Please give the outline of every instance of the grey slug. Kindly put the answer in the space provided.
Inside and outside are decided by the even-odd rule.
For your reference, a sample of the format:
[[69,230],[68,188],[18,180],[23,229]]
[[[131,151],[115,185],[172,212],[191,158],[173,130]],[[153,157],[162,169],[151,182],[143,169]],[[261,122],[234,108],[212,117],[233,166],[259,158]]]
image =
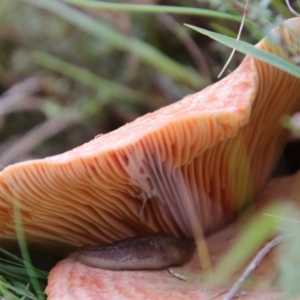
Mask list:
[[171,266],[182,265],[188,262],[191,258],[195,248],[195,244],[193,241],[185,239],[180,239],[166,233],[156,233],[146,236],[139,236],[122,240],[103,246],[98,246],[86,245],[79,249],[78,256],[78,260],[85,265],[101,269],[116,270],[157,270],[167,268]]

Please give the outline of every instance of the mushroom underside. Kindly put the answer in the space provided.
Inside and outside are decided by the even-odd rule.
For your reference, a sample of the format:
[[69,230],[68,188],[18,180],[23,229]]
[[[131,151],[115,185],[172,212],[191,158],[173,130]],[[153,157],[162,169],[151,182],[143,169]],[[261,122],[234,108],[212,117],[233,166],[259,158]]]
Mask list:
[[[210,234],[237,218],[241,210],[251,202],[266,182],[286,143],[289,133],[280,124],[281,116],[291,114],[300,109],[300,79],[247,55],[240,66],[225,78],[201,91],[150,114],[145,115],[115,131],[99,137],[77,148],[57,156],[15,164],[4,169],[0,174],[0,237],[7,240],[16,240],[15,224],[21,221],[24,234],[29,242],[47,241],[58,248],[62,242],[75,247],[84,244],[103,244],[129,237],[160,231],[167,232],[179,237],[198,237],[200,227],[204,234]],[[300,34],[300,17],[289,20],[273,31],[281,43],[273,45],[267,38],[262,40],[257,47],[290,59],[286,49],[297,47],[299,53],[299,41],[294,34]],[[20,210],[20,219],[15,218],[16,208]]]

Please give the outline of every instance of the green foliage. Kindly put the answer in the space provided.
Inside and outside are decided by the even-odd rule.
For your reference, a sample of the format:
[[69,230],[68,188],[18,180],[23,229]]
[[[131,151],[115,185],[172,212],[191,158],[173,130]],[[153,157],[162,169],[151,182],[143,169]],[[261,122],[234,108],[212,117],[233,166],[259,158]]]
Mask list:
[[[1,256],[0,261],[0,295],[8,299],[21,299],[28,300],[26,299],[38,300],[45,299],[44,290],[46,283],[47,277],[47,273],[43,271],[37,269],[23,260],[1,248],[0,247],[0,252]],[[33,289],[32,281],[39,282],[39,289]],[[28,275],[27,268],[34,270],[34,277]]]

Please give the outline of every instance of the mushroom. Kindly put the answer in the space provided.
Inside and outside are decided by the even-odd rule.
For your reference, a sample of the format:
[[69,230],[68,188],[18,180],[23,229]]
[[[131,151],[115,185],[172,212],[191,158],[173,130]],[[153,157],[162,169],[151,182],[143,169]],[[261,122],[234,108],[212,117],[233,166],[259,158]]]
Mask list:
[[[186,279],[186,281],[171,276],[166,270],[150,271],[115,271],[91,268],[80,263],[75,254],[59,262],[51,271],[48,280],[48,285],[45,292],[48,296],[48,300],[82,299],[101,300],[108,299],[112,300],[119,299],[166,299],[183,300],[187,299],[196,300],[205,300],[209,299],[222,300],[228,289],[228,285],[224,285],[208,282],[204,276],[199,263],[199,258],[195,252],[192,259],[188,264],[172,270],[178,273]],[[251,288],[243,289],[241,294],[243,300],[261,299],[268,300],[278,300],[280,295],[275,287],[270,287],[273,279],[277,275],[274,271],[274,263],[275,257],[269,255],[263,262],[255,272],[255,278],[252,277]],[[225,252],[229,248],[240,229],[239,224],[235,223],[207,238],[207,242],[210,252],[216,263],[221,260]],[[266,284],[269,284],[269,288],[265,290]],[[236,277],[229,279],[236,280]]]
[[[281,153],[289,135],[287,130],[282,128],[279,121],[282,115],[290,114],[300,109],[300,79],[247,55],[240,66],[224,79],[195,94],[187,96],[180,101],[139,118],[115,131],[99,137],[77,148],[56,156],[15,164],[4,169],[0,174],[0,199],[1,213],[0,238],[12,241],[16,239],[15,224],[21,221],[26,238],[29,242],[46,242],[54,245],[65,244],[73,246],[80,246],[85,243],[102,244],[138,235],[161,231],[180,237],[196,237],[201,227],[205,235],[215,231],[235,219],[243,208],[251,202],[264,185]],[[294,33],[300,35],[300,17],[289,20],[273,31],[287,49],[297,44],[299,50],[299,39],[295,39]],[[63,265],[65,279],[76,280],[65,275],[77,270],[72,257],[61,263],[51,272],[48,293],[58,288],[56,279]],[[103,282],[106,275],[102,270],[92,269],[77,262],[80,266],[80,280]],[[287,57],[282,47],[265,39],[257,44],[258,48]],[[130,279],[142,279],[140,273],[135,273],[138,277],[121,272],[113,277],[127,286]],[[166,280],[161,273],[147,273],[147,285],[151,280],[162,284]],[[59,284],[71,291],[70,286],[82,288],[75,280],[67,284]],[[195,259],[186,267],[187,272],[200,270],[195,265]],[[21,211],[21,220],[14,219],[14,205]],[[187,291],[185,286],[183,291],[191,300],[194,292]],[[169,287],[181,288],[176,280]],[[136,282],[136,289],[146,287],[142,283]],[[64,297],[49,296],[49,299],[64,299]],[[81,289],[80,300],[86,291]],[[192,285],[193,291],[198,286]],[[125,288],[122,293],[129,293]]]
[[[197,254],[193,256],[192,261],[176,270],[180,275],[185,277],[186,281],[179,280],[171,276],[164,269],[153,272],[147,271],[134,271],[128,270],[116,272],[111,270],[95,269],[82,264],[78,259],[78,253],[75,253],[57,264],[50,274],[46,291],[49,300],[80,299],[157,299],[209,299],[222,300],[229,290],[228,285],[214,283],[213,287],[204,277]],[[275,201],[282,202],[299,200],[300,188],[300,171],[294,175],[272,179],[266,185],[258,197],[259,204],[254,213],[246,220],[235,222],[213,234],[207,238],[207,244],[214,264],[218,266],[231,246],[235,244],[237,237],[243,235],[243,228],[252,221],[257,219],[258,211],[260,216],[271,208],[268,204]],[[257,299],[274,300],[286,297],[276,289],[274,283],[278,278],[277,268],[278,264],[278,249],[273,249],[259,264],[252,274],[251,278],[238,294],[242,299],[247,300]],[[228,279],[235,281],[240,277],[237,273],[233,278]],[[243,265],[237,271],[242,271],[247,267]]]
[[[114,131],[99,137],[77,148],[56,156],[14,164],[4,169],[0,174],[0,198],[1,214],[0,237],[9,240],[16,240],[13,208],[16,203],[21,211],[23,229],[27,240],[33,242],[45,241],[58,246],[58,242],[74,246],[85,244],[107,243],[128,237],[160,231],[167,232],[179,237],[193,238],[201,227],[205,235],[213,232],[234,220],[245,206],[252,201],[269,176],[283,149],[288,137],[288,131],[282,128],[280,121],[281,116],[290,114],[300,109],[300,79],[261,61],[247,56],[238,68],[222,80],[197,93],[187,96],[180,101],[139,118]],[[272,32],[281,39],[286,50],[299,42],[293,34],[300,34],[300,17],[289,20]],[[256,47],[287,57],[281,45],[275,45],[264,38]]]

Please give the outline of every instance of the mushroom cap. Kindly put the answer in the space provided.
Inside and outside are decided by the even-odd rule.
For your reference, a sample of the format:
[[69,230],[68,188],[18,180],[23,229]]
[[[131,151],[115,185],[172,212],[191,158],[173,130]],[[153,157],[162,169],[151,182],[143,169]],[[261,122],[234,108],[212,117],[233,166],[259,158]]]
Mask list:
[[[196,252],[191,262],[181,267],[172,268],[173,271],[186,279],[186,281],[180,280],[170,274],[167,270],[145,271],[115,271],[98,269],[89,267],[82,264],[78,261],[75,253],[71,256],[58,263],[50,272],[48,280],[48,285],[45,292],[48,296],[47,300],[58,300],[71,299],[76,300],[87,299],[94,300],[137,299],[172,299],[176,300],[191,299],[203,300],[212,299],[221,300],[229,290],[230,286],[223,284],[209,283],[203,275]],[[245,294],[242,299],[249,300],[256,299],[273,300],[280,298],[280,293],[271,285],[277,274],[274,270],[274,262],[276,259],[273,250],[252,274],[251,279],[247,281],[242,290]],[[208,246],[215,263],[219,261],[233,241],[239,231],[239,225],[237,222],[214,234],[207,239]],[[232,285],[237,280],[238,275],[230,279]],[[247,267],[243,266],[240,271]]]
[[[78,252],[69,257],[58,263],[50,272],[46,292],[48,300],[81,299],[111,299],[172,299],[176,300],[183,299],[210,299],[221,300],[249,265],[250,261],[245,262],[237,271],[234,276],[228,278],[228,283],[222,285],[214,283],[210,284],[203,275],[196,252],[189,263],[181,267],[171,268],[178,274],[185,277],[187,281],[180,280],[172,276],[166,270],[148,271],[115,271],[92,268],[80,263],[77,258]],[[247,228],[248,224],[264,213],[268,212],[274,206],[269,206],[270,202],[277,201],[285,206],[288,199],[294,209],[300,208],[300,171],[293,176],[271,179],[258,196],[259,204],[251,215],[241,221],[237,221],[207,238],[207,242],[213,265],[218,265],[231,247],[236,244],[238,237],[243,236],[243,228]],[[261,299],[268,300],[285,298],[284,294],[280,294],[275,283],[278,278],[278,267],[279,263],[278,248],[274,248],[268,253],[251,273],[250,277],[245,280],[240,292],[244,293],[242,299]]]
[[[77,148],[56,156],[11,165],[0,172],[0,212],[1,216],[0,237],[12,240],[16,239],[13,208],[16,202],[21,209],[22,227],[28,241],[60,242],[75,246],[85,244],[106,243],[127,237],[159,231],[168,232],[176,236],[194,237],[196,228],[201,226],[205,234],[215,231],[234,219],[245,205],[250,202],[266,181],[280,155],[288,137],[288,133],[280,124],[281,115],[295,113],[300,107],[300,79],[259,60],[246,56],[240,66],[227,77],[199,92],[185,97],[180,101],[139,118],[117,130],[101,136]],[[294,34],[300,35],[300,17],[289,20],[272,32],[279,37],[285,49],[264,38],[256,47],[289,58],[285,50],[297,45],[299,54],[299,41]]]

